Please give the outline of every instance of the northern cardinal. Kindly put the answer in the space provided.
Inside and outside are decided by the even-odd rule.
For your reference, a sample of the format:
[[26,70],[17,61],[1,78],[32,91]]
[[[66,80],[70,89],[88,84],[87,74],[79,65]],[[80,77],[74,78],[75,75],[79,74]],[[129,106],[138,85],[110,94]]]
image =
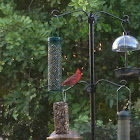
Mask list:
[[73,85],[77,83],[81,78],[81,77],[83,74],[80,70],[79,68],[78,68],[75,74],[66,79],[62,84],[63,85]]

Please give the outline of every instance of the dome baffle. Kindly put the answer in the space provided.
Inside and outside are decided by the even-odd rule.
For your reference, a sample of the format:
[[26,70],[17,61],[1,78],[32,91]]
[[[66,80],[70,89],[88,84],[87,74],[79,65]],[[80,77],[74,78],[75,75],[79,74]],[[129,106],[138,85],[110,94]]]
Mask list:
[[128,35],[123,35],[119,37],[114,41],[114,42],[112,46],[112,51],[120,52],[135,51],[140,50],[140,44],[137,39],[132,36]]

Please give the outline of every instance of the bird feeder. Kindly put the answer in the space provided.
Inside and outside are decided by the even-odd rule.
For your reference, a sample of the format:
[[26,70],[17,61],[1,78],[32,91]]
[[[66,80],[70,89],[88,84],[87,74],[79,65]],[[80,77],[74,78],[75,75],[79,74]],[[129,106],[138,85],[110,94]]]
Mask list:
[[123,110],[124,111],[120,111],[118,115],[118,129],[117,136],[117,140],[130,140],[130,115],[127,111]]
[[79,140],[81,139],[80,135],[76,132],[70,129],[69,128],[69,121],[68,108],[68,104],[66,102],[60,101],[62,102],[57,102],[53,104],[54,120],[54,124],[55,130],[48,138],[47,136],[47,140],[66,140],[70,139],[75,140]]
[[56,90],[56,91],[61,89],[61,85],[62,71],[61,56],[61,45],[62,39],[59,37],[49,37],[48,40],[48,88],[49,92],[51,90]]
[[137,40],[137,39],[132,36],[128,35],[126,34],[128,33],[123,33],[125,34],[117,38],[114,42],[112,47],[112,51],[118,52],[122,52],[125,53],[125,67],[120,68],[116,69],[115,70],[115,75],[116,77],[121,79],[134,78],[139,77],[140,73],[140,69],[138,68],[128,68],[128,51],[135,51],[140,50],[140,44]]
[[131,91],[127,86],[124,85],[120,86],[117,90],[117,110],[118,124],[117,139],[118,140],[130,140],[130,115],[126,110],[125,112],[125,108],[121,111],[119,113],[118,108],[118,107],[119,101],[118,103],[119,97],[118,99],[119,94],[119,90],[123,88],[126,88],[128,90],[129,94],[129,102],[128,100],[129,105],[129,109],[131,109]]

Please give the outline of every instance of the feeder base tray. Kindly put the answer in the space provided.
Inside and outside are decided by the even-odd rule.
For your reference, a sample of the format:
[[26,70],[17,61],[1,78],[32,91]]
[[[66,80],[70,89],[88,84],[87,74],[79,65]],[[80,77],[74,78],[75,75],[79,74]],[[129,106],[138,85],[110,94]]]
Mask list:
[[138,78],[140,75],[140,68],[129,68],[121,67],[123,68],[119,68],[114,70],[115,72],[116,79],[117,78],[122,79],[129,79]]
[[82,139],[78,133],[70,129],[68,134],[56,134],[55,130],[50,136],[51,137],[47,137],[47,140],[57,140],[55,139],[60,140],[69,139],[73,140],[71,139],[75,140],[79,140]]

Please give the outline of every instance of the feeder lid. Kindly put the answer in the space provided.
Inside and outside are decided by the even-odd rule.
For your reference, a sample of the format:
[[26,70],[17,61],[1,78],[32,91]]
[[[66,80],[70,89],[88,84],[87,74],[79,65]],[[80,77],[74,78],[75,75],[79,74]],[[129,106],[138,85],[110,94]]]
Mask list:
[[122,120],[125,119],[129,119],[130,117],[130,115],[127,111],[123,110],[124,111],[120,111],[118,115],[118,119]]
[[60,37],[50,37],[49,36],[48,41],[62,41],[62,38]]
[[133,51],[140,50],[140,44],[137,39],[132,36],[128,35],[123,35],[119,37],[114,41],[114,42],[112,46],[112,51],[120,52]]

